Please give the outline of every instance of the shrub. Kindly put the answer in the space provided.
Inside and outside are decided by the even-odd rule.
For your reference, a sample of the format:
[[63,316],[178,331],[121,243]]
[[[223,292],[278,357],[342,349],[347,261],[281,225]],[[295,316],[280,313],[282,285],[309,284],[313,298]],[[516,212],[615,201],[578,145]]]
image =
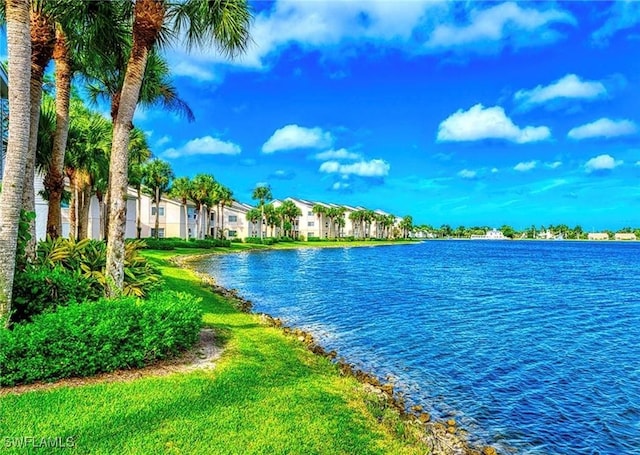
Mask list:
[[[37,253],[37,264],[51,268],[60,266],[68,270],[81,272],[85,277],[93,279],[101,285],[104,293],[107,287],[107,279],[104,271],[106,264],[106,242],[88,239],[77,241],[72,238],[59,238],[55,239],[47,238],[47,240],[39,243]],[[147,262],[145,258],[140,255],[139,250],[145,246],[144,240],[134,240],[126,242],[125,249],[125,259],[123,295],[128,295],[142,297],[147,295],[159,286],[161,281],[159,272]]]
[[12,330],[0,330],[0,387],[39,381],[50,381],[68,377],[83,377],[122,368],[141,367],[156,360],[172,356],[193,346],[198,339],[202,316],[199,304],[200,299],[184,293],[164,292],[150,296],[150,300],[140,301],[132,297],[75,304],[34,317],[32,323],[15,324]]
[[68,270],[60,266],[49,267],[41,266],[30,266],[26,270],[16,273],[13,291],[13,311],[11,317],[12,322],[29,321],[33,316],[51,310],[55,310],[56,306],[82,302],[88,300],[97,300],[103,293],[98,282],[92,278],[83,276],[79,271]]
[[210,249],[218,247],[228,247],[231,245],[231,241],[226,239],[214,239],[214,238],[186,240],[177,238],[168,238],[164,239],[145,239],[145,247],[150,249],[161,250],[173,250],[176,248],[191,248]]

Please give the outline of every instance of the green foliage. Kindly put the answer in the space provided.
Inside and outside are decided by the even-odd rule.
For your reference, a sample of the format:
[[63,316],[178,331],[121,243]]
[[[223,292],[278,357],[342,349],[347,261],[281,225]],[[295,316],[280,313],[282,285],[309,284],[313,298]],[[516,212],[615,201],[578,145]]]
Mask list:
[[56,307],[91,300],[96,300],[103,294],[100,286],[93,278],[84,276],[78,270],[70,270],[58,265],[52,268],[45,266],[31,266],[17,274],[14,282],[13,295],[13,311],[11,317],[12,322],[29,321],[34,316],[47,311],[54,311]]
[[[88,239],[77,241],[72,238],[61,238],[53,239],[49,238],[39,243],[37,253],[37,263],[43,266],[53,267],[60,266],[68,270],[81,272],[86,277],[94,280],[101,285],[105,292],[107,287],[107,278],[104,271],[106,262],[106,242]],[[125,258],[123,295],[143,297],[158,287],[161,282],[159,273],[139,254],[140,249],[146,246],[143,240],[128,241],[125,246]]]
[[82,377],[123,368],[141,367],[153,361],[173,356],[190,347],[198,340],[202,317],[200,299],[184,293],[165,292],[153,295],[145,302],[131,297],[74,304],[35,317],[31,323],[14,325],[13,330],[0,330],[0,386],[55,380],[68,377]]
[[177,248],[209,249],[221,247],[229,247],[231,244],[231,240],[210,238],[204,239],[199,239],[185,240],[178,238],[166,238],[162,239],[145,239],[145,248],[155,250],[173,250]]
[[22,209],[20,210],[20,218],[18,230],[18,236],[16,256],[16,264],[18,269],[23,269],[26,265],[26,247],[32,236],[29,231],[30,223],[35,220],[36,214],[33,212],[28,212]]
[[269,237],[262,238],[258,237],[248,237],[243,241],[246,243],[253,244],[257,244],[272,245],[278,243],[278,239]]

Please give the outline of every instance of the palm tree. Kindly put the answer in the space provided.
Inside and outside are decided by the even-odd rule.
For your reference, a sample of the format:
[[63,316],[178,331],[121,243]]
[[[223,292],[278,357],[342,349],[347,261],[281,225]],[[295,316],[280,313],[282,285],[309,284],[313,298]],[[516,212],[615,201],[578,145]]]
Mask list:
[[124,11],[120,2],[85,2],[73,0],[48,0],[45,4],[47,13],[56,21],[53,57],[55,61],[56,99],[56,131],[54,136],[51,162],[44,180],[44,185],[49,197],[49,205],[47,219],[47,233],[55,238],[61,231],[61,202],[64,191],[64,165],[68,139],[71,84],[74,72],[78,70],[85,72],[90,68],[94,71],[107,71],[106,64],[114,59],[110,55],[120,53],[124,43]]
[[[247,212],[246,217],[247,221],[249,221],[253,225],[250,227],[254,227],[255,224],[259,222],[262,217],[262,213],[260,209],[256,208],[252,208]],[[253,231],[250,231],[249,234],[253,234]]]
[[321,221],[322,216],[326,214],[326,207],[320,204],[314,204],[312,207],[312,212],[317,215],[318,219],[318,225],[319,229],[318,233],[319,237],[322,237],[322,219]]
[[403,238],[407,238],[412,230],[413,228],[413,219],[410,215],[405,215],[400,223],[400,227],[402,230],[403,234]]
[[[45,69],[52,57],[55,38],[55,31],[54,24],[49,15],[44,10],[44,1],[34,0],[31,4],[30,18],[31,54],[30,101],[31,106],[30,117],[30,131],[29,146],[24,176],[23,207],[26,212],[35,212],[35,201],[34,184],[36,153],[38,138],[38,127],[41,111],[43,78]],[[34,257],[36,245],[35,218],[30,224],[30,231],[31,237],[26,249],[27,256]]]
[[73,115],[70,123],[65,160],[65,172],[71,184],[72,194],[70,216],[71,234],[78,239],[87,238],[89,208],[91,195],[99,184],[108,178],[107,171],[108,154],[111,146],[111,123],[99,114],[88,110],[79,100],[72,100],[72,109]]
[[293,228],[295,224],[296,219],[302,215],[301,209],[291,200],[285,200],[279,208],[280,213],[283,221],[283,228],[287,222],[289,226],[289,236],[293,238],[294,236]]
[[191,189],[190,198],[197,206],[197,217],[196,238],[203,238],[203,231],[206,227],[205,212],[205,207],[209,201],[211,192],[214,190],[216,183],[214,177],[208,174],[197,174],[192,181],[192,185]]
[[356,238],[360,238],[361,234],[361,230],[355,227],[360,225],[362,221],[362,217],[363,213],[361,210],[355,210],[349,214],[349,219],[351,220],[354,227],[354,237]]
[[282,228],[284,225],[284,219],[282,215],[281,207],[276,208],[272,203],[264,205],[263,209],[264,217],[264,222],[266,226],[271,228],[271,237],[276,237],[276,228]]
[[266,185],[262,185],[256,187],[253,191],[252,195],[252,199],[259,201],[258,206],[261,210],[260,229],[260,238],[262,239],[264,236],[263,232],[262,225],[264,218],[264,206],[266,201],[271,201],[273,198],[270,186]]
[[110,276],[109,295],[115,295],[122,288],[124,277],[124,238],[126,221],[127,161],[127,150],[130,126],[139,97],[144,73],[149,54],[156,44],[168,41],[167,30],[174,30],[176,36],[185,36],[188,45],[213,43],[222,53],[232,57],[245,51],[249,40],[249,26],[251,15],[246,0],[205,2],[197,0],[188,0],[184,2],[170,2],[163,0],[135,0],[132,30],[132,45],[119,98],[119,102],[114,129],[110,168],[111,215],[107,254],[106,272]]
[[225,186],[220,184],[218,190],[219,199],[219,203],[221,210],[220,238],[224,238],[224,208],[229,207],[234,203],[233,193],[231,189]]
[[143,131],[138,128],[133,128],[129,144],[129,152],[130,160],[128,173],[129,177],[129,184],[136,188],[137,196],[136,225],[136,238],[141,239],[141,221],[142,199],[141,195],[142,191],[144,163],[150,158],[152,154],[149,148],[146,135]]
[[150,161],[144,165],[142,173],[143,176],[142,181],[149,193],[153,198],[153,202],[155,206],[155,238],[159,239],[159,226],[160,204],[162,196],[168,192],[171,181],[174,177],[173,171],[169,163],[163,160],[157,158]]
[[189,240],[188,206],[187,206],[192,190],[192,183],[189,177],[179,177],[174,179],[169,194],[172,197],[180,200],[183,207],[184,212],[185,228],[185,240]]
[[9,111],[9,131],[3,179],[3,189],[0,194],[0,323],[8,324],[8,317],[10,313],[12,292],[15,271],[18,233],[24,181],[24,175],[30,136],[30,87],[31,51],[29,3],[25,0],[20,1],[7,1],[5,10],[8,57],[8,77],[10,82],[8,89]]

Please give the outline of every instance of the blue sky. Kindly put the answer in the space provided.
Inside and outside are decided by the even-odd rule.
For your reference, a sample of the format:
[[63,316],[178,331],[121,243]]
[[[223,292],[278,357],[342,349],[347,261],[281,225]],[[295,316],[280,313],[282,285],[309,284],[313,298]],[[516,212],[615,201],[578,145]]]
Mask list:
[[250,193],[257,183],[269,183],[276,198],[289,196],[382,209],[400,216],[411,214],[416,223],[499,226],[506,223],[518,228],[549,223],[581,224],[586,230],[640,225],[640,113],[640,2],[534,2],[344,1],[282,0],[252,3],[256,15],[252,30],[254,42],[246,56],[230,63],[210,49],[186,53],[178,46],[164,50],[175,71],[175,84],[196,115],[194,124],[162,111],[137,111],[134,123],[148,133],[154,154],[171,162],[177,176],[208,172],[232,189],[238,200],[251,203]]

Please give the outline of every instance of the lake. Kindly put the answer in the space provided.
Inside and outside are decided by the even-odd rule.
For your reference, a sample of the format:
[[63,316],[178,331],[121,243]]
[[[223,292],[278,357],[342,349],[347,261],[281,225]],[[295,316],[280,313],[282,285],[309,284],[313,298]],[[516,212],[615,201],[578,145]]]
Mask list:
[[256,312],[265,312],[312,333],[327,350],[332,350],[360,368],[393,380],[406,397],[408,404],[419,403],[436,418],[454,417],[470,434],[471,442],[492,444],[500,450],[528,454],[640,454],[640,243],[595,242],[479,241],[432,241],[414,244],[356,248],[279,250],[213,256],[198,263],[197,269],[210,273],[221,286],[238,289],[241,295],[254,302]]

